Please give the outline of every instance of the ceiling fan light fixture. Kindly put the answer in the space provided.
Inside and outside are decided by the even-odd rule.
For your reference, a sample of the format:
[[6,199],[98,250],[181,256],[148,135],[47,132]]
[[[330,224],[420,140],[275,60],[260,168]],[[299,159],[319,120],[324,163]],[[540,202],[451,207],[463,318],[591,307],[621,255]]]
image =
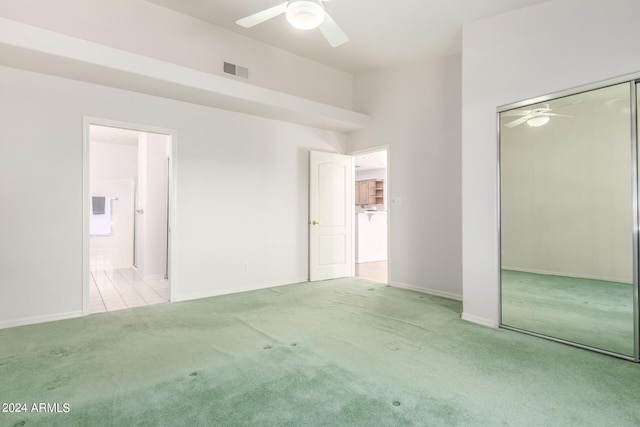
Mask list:
[[527,124],[532,127],[539,127],[544,125],[549,122],[550,118],[549,116],[543,115],[539,115],[541,116],[532,117],[531,119],[527,120]]
[[294,27],[303,30],[308,30],[316,28],[324,21],[325,15],[324,8],[321,0],[290,0],[286,9],[286,17],[289,23]]

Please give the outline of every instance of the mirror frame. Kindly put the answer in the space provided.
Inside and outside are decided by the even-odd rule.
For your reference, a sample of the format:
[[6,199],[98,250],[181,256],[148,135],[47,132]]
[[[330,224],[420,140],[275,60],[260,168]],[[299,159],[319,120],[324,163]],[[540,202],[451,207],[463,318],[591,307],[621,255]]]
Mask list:
[[[498,268],[499,324],[500,328],[511,330],[592,351],[640,363],[640,285],[639,280],[640,246],[639,225],[640,217],[639,208],[639,173],[640,153],[638,149],[638,106],[640,86],[640,72],[552,93],[545,95],[508,104],[497,107],[496,115],[497,155],[497,198]],[[628,83],[630,94],[630,124],[631,129],[630,152],[630,160],[632,164],[632,229],[633,253],[633,286],[633,356],[618,353],[583,344],[522,329],[504,324],[502,316],[503,305],[502,284],[502,215],[501,192],[501,123],[500,114],[505,111],[524,107],[560,98],[600,89],[624,83]]]

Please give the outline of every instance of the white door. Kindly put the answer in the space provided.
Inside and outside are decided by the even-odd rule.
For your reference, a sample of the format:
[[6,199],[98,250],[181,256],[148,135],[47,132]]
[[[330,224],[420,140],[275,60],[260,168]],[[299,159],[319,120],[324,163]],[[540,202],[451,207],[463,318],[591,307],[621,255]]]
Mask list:
[[353,276],[353,238],[352,234],[353,218],[354,169],[352,157],[338,154],[312,151],[310,155],[310,204],[309,231],[310,246],[309,250],[310,258],[310,281],[315,281],[349,276]]

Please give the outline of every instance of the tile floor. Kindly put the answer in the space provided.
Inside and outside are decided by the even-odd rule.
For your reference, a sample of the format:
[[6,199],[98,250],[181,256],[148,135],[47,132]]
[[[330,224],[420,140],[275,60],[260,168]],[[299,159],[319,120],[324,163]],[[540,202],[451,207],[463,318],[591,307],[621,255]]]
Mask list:
[[145,281],[136,276],[135,270],[127,269],[110,270],[106,269],[92,269],[91,273],[90,296],[90,313],[105,312],[160,303],[169,302],[169,284],[167,279]]
[[356,263],[355,266],[355,271],[356,277],[359,277],[382,283],[388,283],[387,261],[380,261],[378,262]]

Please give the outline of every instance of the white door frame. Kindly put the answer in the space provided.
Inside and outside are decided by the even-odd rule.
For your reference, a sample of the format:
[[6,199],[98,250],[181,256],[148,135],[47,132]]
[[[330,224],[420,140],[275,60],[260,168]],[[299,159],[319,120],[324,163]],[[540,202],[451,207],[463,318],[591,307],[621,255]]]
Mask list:
[[166,135],[170,137],[171,147],[169,162],[169,226],[167,262],[168,266],[167,274],[169,282],[169,301],[173,300],[173,283],[172,278],[174,271],[171,252],[175,235],[176,211],[175,207],[176,195],[176,184],[177,172],[176,168],[177,152],[177,131],[172,129],[158,127],[141,124],[94,117],[83,116],[83,202],[82,206],[83,232],[82,275],[83,273],[82,308],[83,315],[90,314],[89,305],[90,283],[90,238],[89,234],[90,202],[90,125],[96,125],[105,126]]
[[[391,149],[389,144],[378,146],[351,152],[348,155],[355,157],[374,153],[382,151],[387,151],[387,160],[385,190],[384,198],[386,199],[387,215],[387,284],[390,284],[391,270],[391,222],[392,210],[390,185],[391,181],[391,157],[390,153]],[[354,249],[355,247],[355,223],[354,226],[353,231]],[[353,269],[353,274],[355,277],[355,256],[354,254]],[[354,178],[355,176],[355,170],[354,172]]]

